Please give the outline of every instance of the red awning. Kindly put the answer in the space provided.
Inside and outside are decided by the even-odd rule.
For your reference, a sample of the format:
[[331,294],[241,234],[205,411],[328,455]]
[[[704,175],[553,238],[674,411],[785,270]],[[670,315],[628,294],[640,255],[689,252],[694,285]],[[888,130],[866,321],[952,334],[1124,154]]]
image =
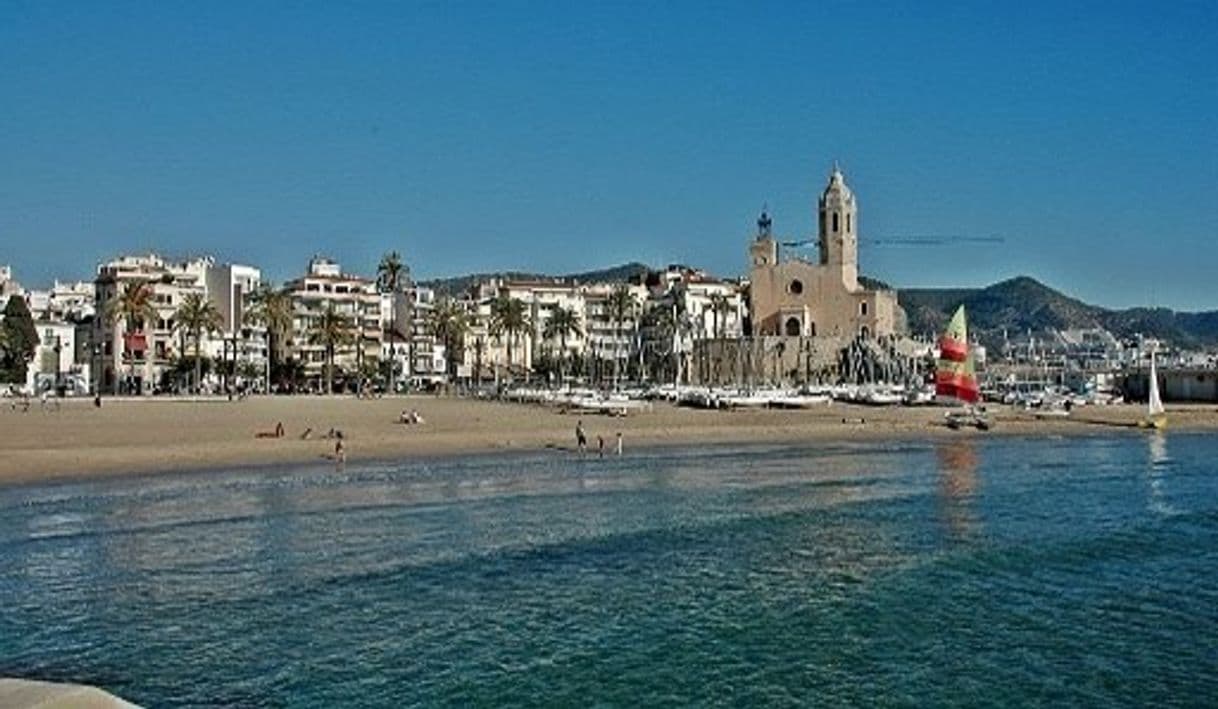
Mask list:
[[128,333],[124,335],[124,344],[126,352],[130,352],[143,351],[147,350],[147,343],[146,336],[142,333]]

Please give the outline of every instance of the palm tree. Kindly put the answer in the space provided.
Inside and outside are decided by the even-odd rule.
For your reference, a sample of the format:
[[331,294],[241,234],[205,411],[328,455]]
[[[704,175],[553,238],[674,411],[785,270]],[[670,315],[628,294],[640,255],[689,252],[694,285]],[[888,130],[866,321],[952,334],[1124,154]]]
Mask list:
[[279,290],[264,284],[250,294],[250,309],[244,314],[249,323],[260,325],[267,329],[267,355],[273,367],[283,361],[284,349],[296,315],[291,291],[282,286]]
[[[727,322],[727,317],[731,309],[731,303],[725,294],[715,293],[710,296],[710,308],[713,320],[712,337],[716,340],[723,340]],[[714,378],[718,378],[721,373],[723,349],[721,343],[716,346],[713,368]]]
[[564,364],[568,354],[566,343],[569,336],[582,336],[583,332],[581,327],[579,314],[574,310],[557,305],[553,308],[544,328],[543,337],[548,340],[558,339],[560,343],[559,366],[560,382],[565,384],[565,371]]
[[325,351],[326,383],[326,394],[333,394],[333,373],[336,352],[339,348],[349,344],[355,340],[351,320],[336,310],[332,300],[321,313],[311,329],[310,336],[311,341],[324,347]]
[[200,293],[192,292],[184,297],[174,316],[176,327],[188,335],[194,344],[195,373],[194,386],[197,393],[201,387],[201,339],[204,333],[209,334],[220,329],[223,324],[223,317],[214,304]]
[[[143,332],[146,323],[157,318],[158,314],[153,302],[154,288],[150,282],[133,282],[127,284],[107,306],[105,316],[112,325],[123,324],[123,332]],[[130,362],[129,380],[134,381],[135,376],[135,359],[132,355]],[[115,377],[114,387],[117,395],[119,384],[118,377]],[[119,332],[115,327],[116,339]]]
[[530,333],[530,327],[529,318],[524,301],[501,294],[491,304],[491,315],[490,330],[493,336],[506,336],[508,368],[510,374],[513,361],[513,344],[521,333]]
[[[395,344],[397,336],[396,297],[404,278],[409,278],[409,267],[403,263],[397,251],[390,251],[383,256],[377,268],[377,283],[381,291],[392,295],[391,305],[390,348],[391,355],[389,371],[390,379],[390,392],[396,393],[395,377],[396,361],[396,353]],[[406,373],[408,377],[413,367],[413,338],[412,333],[408,335],[408,367]],[[409,317],[408,329],[413,330],[413,312]],[[407,302],[412,304],[408,297]]]
[[[285,288],[276,289],[264,284],[250,296],[251,307],[245,312],[245,317],[250,323],[262,326],[266,329],[267,343],[267,354],[271,370],[283,361],[283,348],[293,327],[294,309],[291,292]],[[267,381],[267,393],[270,394],[270,382]]]
[[726,295],[719,293],[715,293],[710,296],[710,302],[713,321],[713,327],[712,332],[714,338],[719,339],[723,337],[723,331],[726,327],[727,321],[727,316],[731,309],[731,304]]
[[622,334],[622,327],[624,323],[634,318],[637,304],[634,296],[625,284],[618,284],[611,293],[606,304],[608,316],[614,326],[615,335],[613,365],[614,387],[617,388],[619,384],[619,360],[620,356],[619,347]]
[[445,345],[446,373],[455,378],[457,357],[460,352],[466,334],[469,330],[469,321],[465,310],[455,301],[450,298],[444,298],[438,301],[430,313],[427,325],[430,334]]

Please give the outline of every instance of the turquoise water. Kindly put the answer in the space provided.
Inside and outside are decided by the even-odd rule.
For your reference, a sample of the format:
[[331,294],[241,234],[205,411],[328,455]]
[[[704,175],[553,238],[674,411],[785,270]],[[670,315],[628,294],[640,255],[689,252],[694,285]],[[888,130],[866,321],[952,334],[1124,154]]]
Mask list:
[[1145,706],[1213,704],[1218,691],[1218,438],[1203,435],[1125,436],[1075,439],[990,439],[895,445],[769,446],[628,452],[622,459],[576,459],[560,453],[355,466],[342,473],[323,467],[181,474],[90,483],[0,488],[0,675],[92,682],[147,706],[562,706],[1039,705]]

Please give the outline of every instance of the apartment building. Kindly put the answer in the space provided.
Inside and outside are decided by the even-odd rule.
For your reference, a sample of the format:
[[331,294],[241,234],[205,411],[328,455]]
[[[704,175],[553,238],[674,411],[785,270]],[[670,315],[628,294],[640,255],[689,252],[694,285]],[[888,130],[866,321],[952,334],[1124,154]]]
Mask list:
[[[194,352],[185,343],[185,334],[176,328],[175,315],[186,295],[193,293],[206,296],[206,273],[215,261],[209,257],[178,261],[169,261],[156,254],[123,256],[98,266],[94,285],[97,316],[93,322],[93,338],[95,350],[93,360],[93,379],[101,389],[112,393],[145,394],[176,387],[170,375],[178,358]],[[124,319],[110,317],[114,302],[126,288],[134,284],[147,284],[152,290],[152,300],[156,315],[150,322],[128,322]]]
[[323,386],[326,354],[324,345],[316,341],[315,334],[320,317],[330,306],[348,322],[350,334],[354,341],[351,345],[338,348],[335,353],[335,382],[343,381],[343,373],[352,375],[368,362],[379,361],[385,339],[382,323],[382,299],[374,280],[343,273],[339,263],[317,255],[309,261],[307,274],[286,283],[294,304],[293,330],[289,353],[303,363],[307,377],[313,387],[319,389]]
[[430,317],[435,308],[436,296],[433,289],[415,285],[404,285],[395,293],[381,293],[381,326],[385,334],[381,352],[381,360],[386,361],[391,359],[398,363],[399,381],[410,381],[415,387],[444,381],[445,375],[445,348],[430,332],[429,323]]

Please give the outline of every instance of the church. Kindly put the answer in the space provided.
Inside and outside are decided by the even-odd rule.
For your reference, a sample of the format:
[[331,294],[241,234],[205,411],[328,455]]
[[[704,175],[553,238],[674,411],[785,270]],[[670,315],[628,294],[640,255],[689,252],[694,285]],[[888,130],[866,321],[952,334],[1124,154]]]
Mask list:
[[897,334],[905,321],[894,290],[866,290],[858,282],[858,208],[856,199],[836,165],[818,202],[819,264],[800,258],[779,259],[779,243],[772,234],[772,221],[764,211],[758,221],[758,232],[750,247],[750,309],[753,334],[762,336],[845,337],[875,337]]

